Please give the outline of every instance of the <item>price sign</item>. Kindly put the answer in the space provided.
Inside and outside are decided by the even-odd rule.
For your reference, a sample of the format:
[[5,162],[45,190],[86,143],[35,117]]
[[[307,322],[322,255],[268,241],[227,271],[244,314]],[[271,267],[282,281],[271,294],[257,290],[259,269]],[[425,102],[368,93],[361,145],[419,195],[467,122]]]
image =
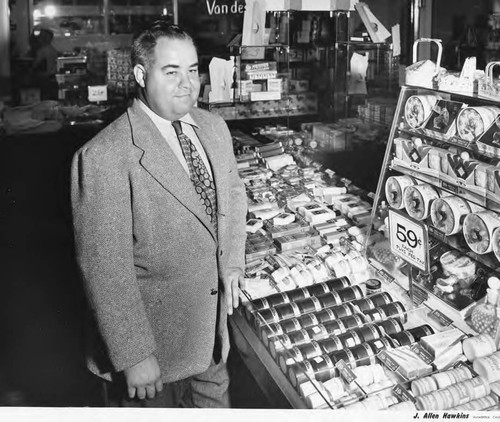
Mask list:
[[391,209],[389,212],[389,228],[391,251],[413,266],[423,271],[428,271],[429,265],[428,242],[428,231],[426,225],[400,212]]
[[94,86],[88,86],[88,100],[91,102],[96,102],[107,101],[107,86],[105,85],[98,85]]

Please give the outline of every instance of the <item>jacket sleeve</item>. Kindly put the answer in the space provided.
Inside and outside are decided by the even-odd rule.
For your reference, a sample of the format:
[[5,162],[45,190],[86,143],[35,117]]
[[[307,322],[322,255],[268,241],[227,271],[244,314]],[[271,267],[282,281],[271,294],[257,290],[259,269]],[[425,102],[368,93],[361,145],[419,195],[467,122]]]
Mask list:
[[92,147],[84,147],[75,154],[72,164],[71,198],[77,263],[81,272],[89,301],[112,363],[116,371],[120,371],[141,361],[154,352],[156,347],[154,338],[138,286],[134,266],[133,239],[133,220],[131,206],[131,191],[126,161],[117,154],[100,147],[94,143]]
[[226,124],[220,116],[217,116],[220,120],[221,129],[219,133],[222,133],[226,146],[227,144],[228,164],[229,202],[227,219],[228,225],[228,239],[230,239],[230,249],[227,251],[229,254],[227,262],[227,267],[240,268],[243,272],[245,268],[245,252],[246,230],[247,198],[244,184],[239,175],[233,150],[233,146],[232,137]]

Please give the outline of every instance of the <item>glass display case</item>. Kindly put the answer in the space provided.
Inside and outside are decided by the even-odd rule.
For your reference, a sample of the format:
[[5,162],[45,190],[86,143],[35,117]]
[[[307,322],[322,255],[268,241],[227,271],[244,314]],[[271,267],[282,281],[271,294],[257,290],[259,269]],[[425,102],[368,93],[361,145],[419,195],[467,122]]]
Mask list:
[[[489,278],[500,276],[500,169],[499,165],[500,151],[498,140],[500,109],[497,102],[479,98],[429,89],[406,86],[401,91],[377,190],[370,241],[367,250],[367,256],[379,270],[384,272],[389,280],[395,280],[412,293],[415,302],[422,302],[451,318],[454,324],[467,332],[471,329],[468,318],[477,304],[486,294]],[[405,263],[408,261],[391,246],[390,231],[402,239],[408,255],[421,248],[429,256],[427,268],[418,269]],[[417,230],[406,231],[404,222],[393,228],[388,215],[392,213],[403,216],[428,233],[428,241],[415,234]]]

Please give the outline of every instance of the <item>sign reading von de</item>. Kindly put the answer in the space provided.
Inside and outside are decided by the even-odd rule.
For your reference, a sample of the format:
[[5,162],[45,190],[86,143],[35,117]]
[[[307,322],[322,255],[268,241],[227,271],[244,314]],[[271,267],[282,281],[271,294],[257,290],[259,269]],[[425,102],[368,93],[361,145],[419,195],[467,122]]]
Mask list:
[[244,3],[240,0],[236,0],[229,2],[226,0],[206,0],[206,4],[209,15],[216,15],[239,14],[243,13],[245,8]]

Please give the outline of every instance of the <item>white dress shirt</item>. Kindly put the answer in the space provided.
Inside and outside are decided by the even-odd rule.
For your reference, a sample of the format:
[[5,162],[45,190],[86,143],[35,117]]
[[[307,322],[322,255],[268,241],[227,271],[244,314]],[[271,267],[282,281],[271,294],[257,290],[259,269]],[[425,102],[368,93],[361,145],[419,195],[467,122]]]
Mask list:
[[[174,153],[189,176],[189,169],[181,147],[171,121],[165,119],[159,116],[140,100],[138,98],[139,104],[141,107],[151,119],[165,139],[167,143]],[[189,137],[189,138],[197,149],[211,177],[213,177],[210,163],[203,147],[194,129],[197,125],[188,113],[180,119],[182,130],[185,135]]]

